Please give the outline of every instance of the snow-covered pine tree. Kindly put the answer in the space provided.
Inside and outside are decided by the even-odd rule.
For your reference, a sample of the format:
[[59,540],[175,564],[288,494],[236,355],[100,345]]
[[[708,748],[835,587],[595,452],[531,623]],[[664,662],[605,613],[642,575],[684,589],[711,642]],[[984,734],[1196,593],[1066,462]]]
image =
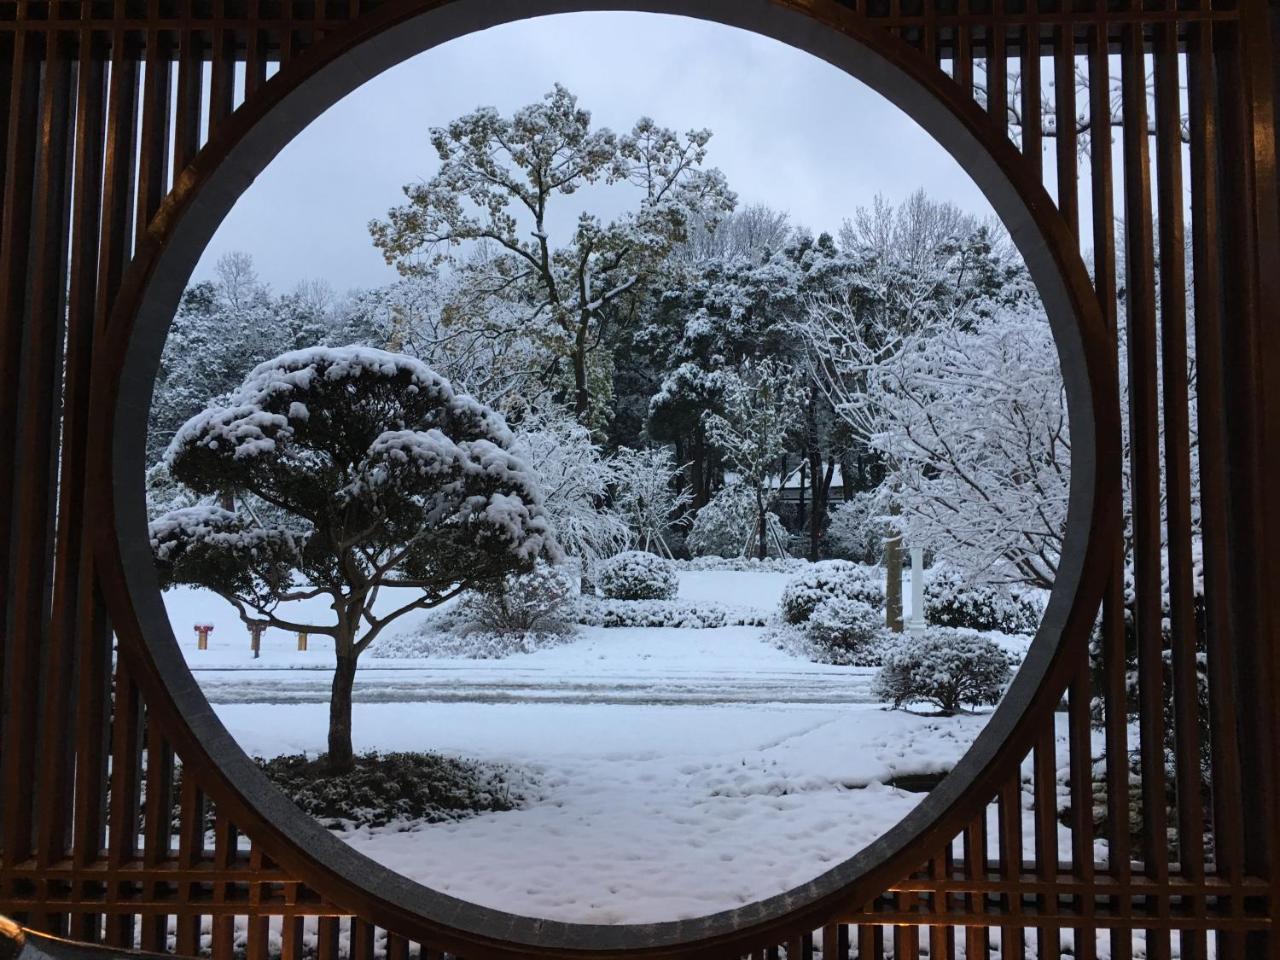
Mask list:
[[[594,396],[592,380],[608,321],[665,261],[675,245],[683,241],[693,217],[704,223],[732,210],[735,198],[718,169],[703,167],[710,130],[693,131],[683,136],[642,117],[625,136],[592,126],[591,115],[566,88],[558,84],[544,98],[506,118],[484,107],[430,132],[441,165],[431,180],[406,186],[407,204],[389,210],[387,219],[369,224],[373,239],[386,258],[406,274],[435,269],[461,251],[465,260],[477,244],[488,244],[493,253],[476,279],[522,311],[523,324],[535,328],[560,359],[554,373],[567,377],[565,398],[580,423],[592,424],[604,411],[596,408],[609,397]],[[609,222],[584,211],[571,232],[558,243],[551,237],[557,200],[592,184],[613,185],[626,183],[638,197],[632,208]],[[480,268],[474,258],[465,261],[470,269]]]
[[[336,773],[352,767],[351,696],[359,656],[390,623],[411,611],[433,607],[465,590],[496,582],[512,571],[529,570],[539,557],[560,558],[544,512],[542,492],[530,467],[511,451],[512,436],[501,416],[467,396],[454,393],[449,383],[412,358],[370,348],[315,348],[289,353],[258,366],[224,404],[211,407],[184,424],[168,450],[167,463],[172,477],[207,499],[235,490],[232,510],[209,501],[172,511],[151,523],[150,534],[162,585],[187,584],[213,590],[234,606],[244,621],[333,637],[336,655],[329,719],[328,764]],[[331,601],[333,622],[297,623],[280,605],[313,598]],[[376,606],[380,594],[399,594],[391,608]]]

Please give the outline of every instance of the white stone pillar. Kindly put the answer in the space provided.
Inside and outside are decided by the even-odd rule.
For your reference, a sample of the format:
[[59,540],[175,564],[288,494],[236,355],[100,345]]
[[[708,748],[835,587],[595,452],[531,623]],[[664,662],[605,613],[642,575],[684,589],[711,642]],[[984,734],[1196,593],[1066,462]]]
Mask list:
[[923,551],[921,547],[912,547],[910,551],[911,563],[911,589],[912,611],[908,627],[913,633],[918,633],[924,630],[926,626],[924,611],[923,562]]

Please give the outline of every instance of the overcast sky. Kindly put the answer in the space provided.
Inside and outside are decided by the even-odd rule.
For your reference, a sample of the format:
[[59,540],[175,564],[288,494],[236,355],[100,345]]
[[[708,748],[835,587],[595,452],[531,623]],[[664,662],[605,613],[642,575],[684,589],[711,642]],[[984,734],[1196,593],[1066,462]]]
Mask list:
[[431,177],[436,164],[427,131],[485,104],[507,114],[537,99],[558,81],[572,89],[597,122],[624,133],[643,114],[680,131],[704,126],[714,130],[708,161],[722,169],[743,203],[762,202],[791,213],[793,222],[816,230],[836,230],[842,220],[880,191],[897,201],[922,185],[933,195],[985,216],[991,209],[971,180],[934,140],[897,108],[842,72],[798,50],[749,32],[685,18],[647,14],[591,13],[528,20],[470,35],[429,51],[379,76],[333,107],[286,148],[241,199],[218,232],[196,271],[196,278],[208,276],[218,256],[238,249],[253,255],[261,278],[282,291],[304,279],[323,278],[339,291],[384,283],[396,277],[369,241],[367,223],[401,201],[404,183]]

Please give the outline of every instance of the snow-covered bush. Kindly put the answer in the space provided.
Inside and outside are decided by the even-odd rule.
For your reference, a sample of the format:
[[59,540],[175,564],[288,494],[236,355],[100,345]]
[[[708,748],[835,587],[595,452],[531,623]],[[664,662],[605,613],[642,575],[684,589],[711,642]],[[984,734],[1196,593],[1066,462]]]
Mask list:
[[[421,629],[382,637],[370,647],[368,655],[376,659],[472,659],[477,660],[500,659],[519,654],[525,654],[571,642],[575,635],[566,625],[554,632],[498,633],[477,629],[464,629],[458,632],[447,630]],[[452,622],[450,617],[440,620]]]
[[255,759],[264,772],[304,811],[331,828],[395,824],[453,822],[482,813],[513,810],[522,805],[533,781],[507,765],[488,764],[427,753],[367,753],[355,756],[350,770],[333,776],[325,765],[323,755],[318,759],[299,754]]
[[674,570],[669,561],[656,555],[640,551],[628,551],[610,558],[602,564],[599,585],[602,593],[606,598],[622,600],[659,600],[674,599],[678,589],[678,581]]
[[540,560],[530,572],[510,574],[492,586],[472,592],[464,601],[462,614],[466,621],[480,631],[504,635],[523,635],[531,633],[563,633],[568,629],[564,616],[567,604],[574,594],[574,585],[561,569]]
[[762,572],[794,574],[809,567],[810,561],[801,558],[787,557],[773,557],[763,560],[753,557],[736,557],[703,556],[686,559],[677,559],[671,562],[678,568],[691,571]]
[[966,628],[981,631],[998,631],[1010,634],[1031,634],[1038,629],[1042,612],[1031,599],[1015,593],[1005,585],[972,583],[952,569],[940,564],[930,571],[925,587],[926,617],[931,624],[944,627]]
[[896,709],[906,703],[921,702],[936,705],[943,714],[952,715],[966,705],[992,705],[998,702],[1012,674],[1010,658],[994,641],[972,630],[932,626],[919,636],[905,636],[882,651],[883,663],[873,687],[873,695],[890,702]]
[[[689,552],[694,556],[715,556],[730,558],[747,556],[758,531],[758,511],[752,492],[744,485],[734,483],[723,488],[696,515],[686,540]],[[776,513],[766,512],[767,534],[766,541],[770,558],[784,556],[779,547],[788,545],[789,537]]]
[[734,607],[715,603],[672,600],[613,600],[584,596],[579,599],[575,609],[574,619],[581,625],[611,628],[619,627],[690,628],[707,629],[728,626],[764,626],[769,622],[770,613],[747,607]]
[[838,556],[855,562],[867,564],[878,564],[883,554],[884,541],[889,531],[889,525],[880,518],[882,511],[876,491],[862,491],[854,494],[852,499],[837,504],[831,509],[826,534],[830,550]]
[[787,623],[800,624],[809,620],[818,604],[827,599],[837,597],[859,600],[875,608],[881,608],[884,600],[884,591],[879,572],[876,568],[863,566],[849,561],[829,560],[814,563],[785,585],[780,602],[781,615]]
[[841,596],[835,596],[826,599],[817,605],[805,626],[810,641],[818,648],[826,653],[828,662],[846,665],[875,666],[880,663],[879,643],[886,631],[883,614],[865,601]]

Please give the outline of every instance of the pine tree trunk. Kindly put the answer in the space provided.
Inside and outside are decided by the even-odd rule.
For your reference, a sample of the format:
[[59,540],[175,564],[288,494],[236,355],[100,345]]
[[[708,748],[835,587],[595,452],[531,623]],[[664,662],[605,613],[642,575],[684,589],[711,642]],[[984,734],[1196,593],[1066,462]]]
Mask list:
[[352,693],[358,658],[353,654],[339,654],[336,663],[331,692],[328,740],[327,765],[330,773],[342,773],[350,771],[355,766],[352,742]]
[[901,633],[904,627],[903,618],[902,574],[903,568],[903,556],[901,535],[895,534],[885,540],[884,561],[886,575],[885,606],[886,624],[892,631]]

